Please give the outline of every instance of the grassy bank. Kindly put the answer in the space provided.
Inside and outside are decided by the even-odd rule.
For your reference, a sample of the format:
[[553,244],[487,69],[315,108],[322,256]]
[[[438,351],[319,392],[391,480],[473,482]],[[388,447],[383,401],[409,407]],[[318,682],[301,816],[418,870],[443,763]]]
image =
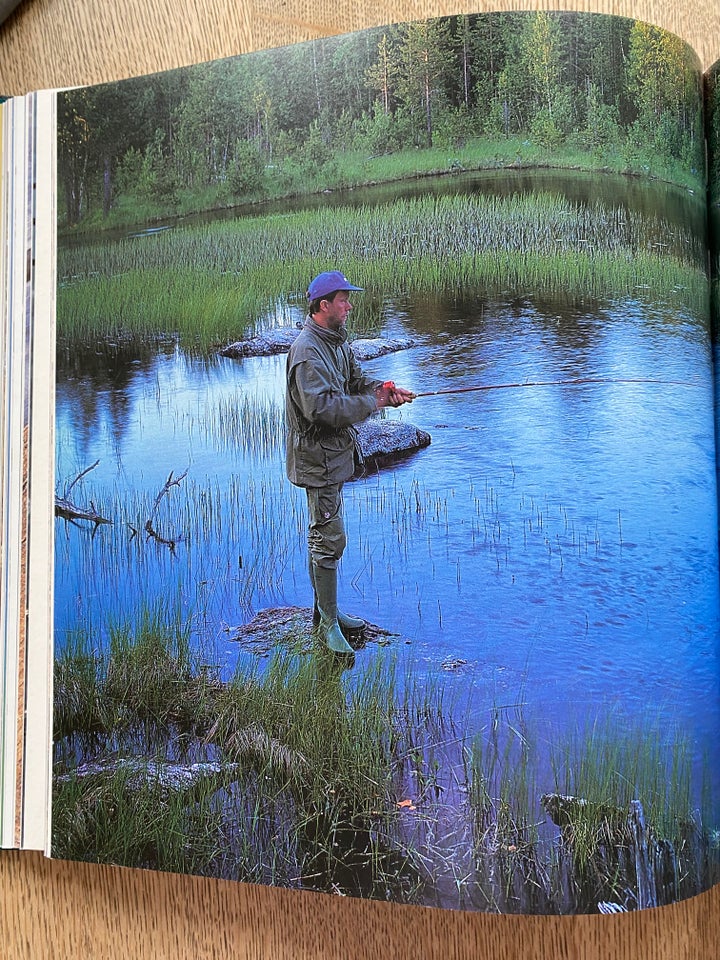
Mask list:
[[546,168],[618,174],[663,180],[694,191],[705,190],[702,181],[683,166],[629,142],[606,144],[589,151],[569,144],[550,148],[528,138],[471,138],[463,143],[419,149],[407,149],[376,156],[368,156],[367,151],[349,150],[322,163],[303,163],[289,159],[280,159],[266,169],[255,190],[242,195],[232,194],[226,182],[192,191],[179,189],[163,201],[144,199],[127,192],[118,196],[109,214],[103,218],[100,211],[88,217],[71,230],[60,228],[60,235],[80,235],[84,232],[139,227],[155,222],[250,203],[296,198],[331,191],[445,175],[452,176],[463,171],[472,172]]
[[[165,869],[385,899],[510,912],[591,912],[608,899],[630,908],[651,905],[642,886],[652,882],[658,904],[694,894],[718,879],[718,853],[695,807],[688,755],[680,737],[662,739],[617,723],[549,747],[540,743],[522,716],[522,707],[475,709],[488,720],[474,732],[440,680],[422,687],[400,674],[389,651],[359,652],[357,665],[336,660],[319,648],[311,655],[297,651],[308,642],[301,624],[279,637],[276,654],[263,672],[248,666],[221,683],[209,657],[191,652],[181,622],[164,615],[143,617],[134,629],[117,627],[107,650],[95,650],[89,637],[80,638],[57,657],[55,685],[55,790],[53,810],[54,856]],[[634,803],[643,811],[642,829],[634,829]],[[640,853],[651,851],[650,864],[640,863]]]
[[140,240],[65,249],[59,259],[58,333],[61,340],[149,339],[175,333],[185,346],[209,349],[247,333],[264,323],[286,322],[303,310],[305,285],[314,272],[337,262],[370,294],[358,299],[354,320],[362,329],[380,323],[383,299],[407,292],[451,295],[474,289],[492,293],[563,295],[578,300],[629,296],[673,303],[700,314],[707,309],[707,282],[696,239],[655,223],[655,233],[667,238],[661,253],[640,216],[598,205],[590,207],[546,195],[500,199],[481,196],[429,198],[399,201],[382,206],[310,211],[170,231]]

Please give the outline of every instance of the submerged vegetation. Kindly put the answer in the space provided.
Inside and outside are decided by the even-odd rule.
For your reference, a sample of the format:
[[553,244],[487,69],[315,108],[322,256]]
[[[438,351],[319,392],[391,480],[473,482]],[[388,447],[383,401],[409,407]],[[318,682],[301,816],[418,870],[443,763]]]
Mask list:
[[222,683],[210,658],[192,653],[181,623],[166,616],[144,616],[139,627],[116,629],[107,650],[94,649],[88,637],[79,638],[57,658],[55,688],[55,791],[53,811],[54,856],[149,867],[384,899],[509,912],[594,912],[608,901],[628,910],[693,894],[720,878],[718,851],[692,798],[689,758],[681,741],[647,736],[648,730],[622,732],[619,724],[562,745],[534,742],[521,707],[488,706],[484,726],[473,733],[456,704],[450,705],[441,680],[424,686],[398,678],[395,659],[382,650],[360,669],[318,650],[312,655],[301,652],[307,638],[297,625],[283,638],[266,670],[243,667]]
[[259,326],[296,319],[302,313],[307,280],[318,270],[338,262],[370,292],[357,303],[353,319],[357,327],[380,326],[383,297],[407,291],[455,295],[468,288],[481,288],[488,293],[560,294],[575,300],[633,297],[672,302],[701,315],[707,308],[707,281],[700,241],[691,234],[613,207],[584,205],[550,195],[514,196],[506,199],[475,195],[401,200],[382,206],[309,211],[165,231],[153,236],[107,244],[64,248],[59,255],[58,332],[60,342],[125,339],[151,340],[176,334],[185,347],[211,348],[255,331]]
[[[189,475],[160,501],[153,524],[166,540],[173,540],[173,550],[141,533],[153,511],[156,491],[119,493],[101,471],[86,474],[78,488],[78,501],[95,503],[111,522],[99,530],[69,525],[57,531],[56,546],[59,569],[69,566],[73,549],[83,589],[104,598],[103,616],[111,620],[141,601],[152,604],[157,582],[168,600],[187,605],[193,642],[202,644],[208,623],[218,625],[283,596],[296,579],[305,582],[306,519],[302,494],[289,486],[279,472],[284,430],[281,405],[233,392],[225,401],[192,417],[169,410],[167,433],[178,427],[193,443],[200,435],[211,441],[218,458],[249,454],[255,468],[247,472],[236,469],[227,478],[204,480]],[[534,578],[560,578],[572,571],[586,570],[585,577],[594,577],[595,565],[622,561],[623,546],[618,517],[572,508],[552,497],[522,490],[514,467],[494,483],[473,481],[440,487],[416,476],[388,483],[371,478],[345,489],[346,520],[354,541],[358,568],[352,573],[352,588],[370,604],[380,592],[393,598],[417,597],[416,614],[403,627],[412,635],[424,620],[441,624],[446,591],[471,602],[476,582],[511,581],[521,589],[529,585],[528,569],[535,569]],[[78,595],[77,615],[87,616],[92,605]],[[96,626],[103,638],[107,630],[104,623]],[[380,543],[375,533],[378,529],[385,531]]]

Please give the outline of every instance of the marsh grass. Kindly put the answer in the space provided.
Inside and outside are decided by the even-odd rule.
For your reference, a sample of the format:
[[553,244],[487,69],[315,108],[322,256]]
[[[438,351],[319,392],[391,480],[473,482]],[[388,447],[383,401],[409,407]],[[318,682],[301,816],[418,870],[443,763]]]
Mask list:
[[[702,795],[694,782],[691,745],[678,733],[650,723],[624,731],[622,723],[608,719],[566,742],[564,757],[555,759],[556,792],[586,799],[586,804],[568,806],[560,815],[562,834],[557,867],[563,883],[570,886],[569,875],[575,876],[578,895],[614,900],[640,906],[651,906],[693,895],[698,889],[698,879],[709,866],[710,882],[718,882],[718,857],[708,857],[708,837],[703,825],[712,814],[702,808]],[[627,876],[635,878],[628,896]]]
[[[176,544],[172,550],[147,535],[143,527],[152,512],[157,490],[118,489],[112,484],[84,483],[81,497],[102,505],[103,512],[113,521],[106,536],[84,528],[68,526],[59,530],[56,543],[58,562],[68,561],[73,548],[80,578],[108,599],[105,610],[131,610],[139,598],[158,595],[153,584],[160,582],[168,602],[182,601],[201,620],[207,612],[249,610],[256,597],[281,591],[283,580],[307,533],[302,498],[288,493],[286,481],[275,472],[257,468],[249,474],[244,472],[198,482],[190,475],[161,502],[153,518],[153,527]],[[217,437],[220,452],[246,446],[271,448],[282,440],[277,416],[267,433],[251,437],[236,418],[239,435]],[[212,430],[216,419],[202,416],[192,430]],[[108,631],[104,623],[99,629],[103,636]]]
[[[375,660],[348,692],[341,683],[343,668],[332,658],[277,654],[262,673],[244,670],[223,685],[195,658],[189,658],[184,633],[157,618],[145,617],[132,643],[126,631],[115,631],[104,654],[78,642],[57,663],[56,739],[55,848],[59,855],[194,871],[209,856],[221,875],[329,889],[349,883],[356,867],[366,895],[374,895],[389,882],[388,858],[406,863],[395,883],[410,893],[417,886],[411,850],[396,851],[388,839],[397,813],[394,800],[410,718],[418,713],[408,706],[400,714],[392,662]],[[86,768],[108,756],[134,755],[164,764],[188,749],[192,738],[194,756],[217,758],[238,771],[220,789],[213,779],[183,802],[175,797],[153,806],[152,784],[132,785],[124,769]],[[260,843],[269,861],[248,863],[247,844],[271,814],[288,838],[283,854]],[[161,857],[156,846],[165,829],[171,839],[206,817],[185,847],[170,842]],[[82,726],[97,702],[103,706],[103,725]],[[79,675],[71,702],[64,690],[73,671]],[[230,849],[241,853],[236,863],[222,845],[222,836],[233,838]],[[109,836],[114,816],[118,835]],[[154,809],[152,824],[144,814]],[[136,801],[139,816],[130,815]]]
[[[91,501],[114,522],[93,535],[89,529],[60,526],[56,543],[58,564],[76,563],[78,581],[106,600],[103,608],[122,617],[139,602],[157,596],[159,583],[168,602],[183,607],[193,645],[206,630],[267,605],[306,588],[304,554],[307,524],[303,494],[288,485],[275,461],[283,444],[284,428],[281,409],[261,399],[231,395],[222,405],[181,421],[182,430],[212,438],[219,455],[227,457],[252,447],[255,466],[251,471],[232,470],[221,477],[195,478],[192,472],[161,501],[153,520],[156,530],[176,543],[173,551],[143,533],[158,490],[119,489],[88,474],[77,494],[81,502]],[[524,493],[515,477],[480,486],[472,480],[450,488],[409,477],[404,481],[373,478],[346,487],[347,525],[356,546],[344,576],[357,595],[372,597],[380,586],[400,598],[417,597],[418,619],[439,623],[448,616],[447,589],[460,598],[469,598],[479,577],[509,578],[523,586],[539,563],[551,584],[598,558],[619,558],[622,548],[616,514],[589,516],[550,498]],[[381,540],[369,533],[381,526],[385,533]],[[98,635],[107,636],[108,626],[97,623]],[[417,620],[402,626],[411,637]],[[244,427],[246,415],[254,425],[249,433]],[[270,467],[260,458],[270,456]]]
[[119,864],[204,875],[212,873],[217,856],[221,818],[210,793],[190,800],[180,792],[161,791],[150,777],[140,786],[133,782],[132,774],[121,769],[111,775],[100,773],[81,777],[71,773],[56,777],[53,796],[53,856],[64,859],[76,859]]
[[[358,299],[352,320],[360,331],[380,326],[383,297],[400,292],[454,294],[476,285],[490,293],[533,291],[535,295],[559,293],[578,299],[631,296],[679,303],[696,312],[707,308],[708,289],[698,240],[661,222],[598,204],[591,207],[545,194],[496,198],[479,195],[401,200],[380,206],[308,211],[170,230],[149,238],[64,248],[59,261],[58,330],[61,342],[111,338],[151,339],[175,333],[184,347],[205,350],[268,326],[290,322],[303,312],[307,281],[317,271],[339,262],[370,294]],[[663,237],[662,253],[654,238]]]
[[[707,824],[713,813],[699,809],[700,792],[693,776],[691,755],[686,741],[678,734],[659,735],[657,725],[629,725],[611,716],[587,729],[545,745],[532,742],[521,711],[496,711],[484,734],[473,739],[469,752],[470,782],[469,801],[473,816],[475,852],[480,890],[488,905],[503,912],[594,912],[600,903],[613,902],[628,910],[667,903],[693,895],[718,880],[720,864]],[[552,769],[550,790],[547,769],[540,768],[539,758]]]
[[[473,480],[451,487],[427,483],[414,477],[407,485],[396,482],[391,486],[370,480],[347,490],[346,499],[353,502],[357,515],[353,535],[363,561],[352,584],[359,590],[365,589],[387,569],[390,589],[396,594],[423,593],[419,601],[443,600],[435,595],[439,557],[443,557],[443,583],[449,587],[447,570],[454,570],[454,587],[460,596],[483,574],[509,575],[514,583],[525,583],[529,566],[538,571],[534,561],[542,557],[544,572],[555,581],[589,560],[621,555],[622,539],[616,516],[592,517],[553,498],[523,492],[514,476],[478,487]],[[413,581],[405,570],[408,560],[426,563],[424,583]],[[386,534],[380,545],[366,534],[379,523],[381,517]],[[462,532],[458,538],[457,517],[462,518]]]
[[[221,681],[211,656],[190,652],[182,621],[163,610],[139,616],[135,630],[117,628],[104,651],[82,638],[57,658],[53,855],[301,887],[367,897],[515,912],[593,912],[600,900],[614,900],[631,909],[641,904],[640,878],[651,878],[657,903],[694,894],[718,876],[718,858],[694,804],[688,755],[681,740],[646,736],[648,731],[621,732],[613,721],[555,749],[539,743],[523,716],[522,705],[490,708],[486,726],[475,736],[441,679],[426,684],[399,674],[395,658],[383,650],[354,666],[318,649],[308,656],[305,636],[292,635],[264,667],[240,666],[230,681]],[[549,824],[539,798],[549,783],[565,806],[556,826]],[[629,830],[628,808],[640,802],[648,825],[642,836]],[[180,762],[186,763],[172,788],[163,772]],[[643,866],[637,851],[653,854]]]
[[236,395],[220,400],[218,404],[209,407],[191,422],[185,419],[183,425],[191,438],[195,433],[211,437],[217,449],[241,450],[245,454],[258,458],[277,457],[284,447],[285,435],[285,418],[284,407],[274,399],[255,396],[240,390]]

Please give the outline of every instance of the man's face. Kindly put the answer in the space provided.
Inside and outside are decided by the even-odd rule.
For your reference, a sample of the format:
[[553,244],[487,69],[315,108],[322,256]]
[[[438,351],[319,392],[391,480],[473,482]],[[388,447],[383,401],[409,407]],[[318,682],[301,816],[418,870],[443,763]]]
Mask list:
[[321,306],[327,328],[333,330],[339,330],[345,323],[348,315],[352,307],[349,297],[349,291],[338,291],[332,301],[322,300]]

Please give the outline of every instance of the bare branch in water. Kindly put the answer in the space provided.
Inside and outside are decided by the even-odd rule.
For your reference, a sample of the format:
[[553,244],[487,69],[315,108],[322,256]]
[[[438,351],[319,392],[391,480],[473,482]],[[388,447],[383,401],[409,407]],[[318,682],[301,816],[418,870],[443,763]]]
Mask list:
[[178,486],[187,475],[187,470],[180,475],[173,480],[173,471],[171,471],[163,487],[158,494],[154,502],[151,513],[144,526],[145,531],[149,537],[153,539],[157,542],[166,546],[173,552],[177,543],[183,539],[179,537],[166,538],[159,534],[155,529],[153,525],[153,521],[162,500],[173,486]]
[[80,472],[65,489],[64,496],[55,496],[55,516],[60,517],[73,523],[79,520],[87,521],[95,524],[95,530],[101,524],[110,524],[114,522],[99,514],[91,500],[89,509],[79,507],[70,500],[70,494],[73,488],[79,481],[99,464],[101,460],[96,460],[93,464]]

